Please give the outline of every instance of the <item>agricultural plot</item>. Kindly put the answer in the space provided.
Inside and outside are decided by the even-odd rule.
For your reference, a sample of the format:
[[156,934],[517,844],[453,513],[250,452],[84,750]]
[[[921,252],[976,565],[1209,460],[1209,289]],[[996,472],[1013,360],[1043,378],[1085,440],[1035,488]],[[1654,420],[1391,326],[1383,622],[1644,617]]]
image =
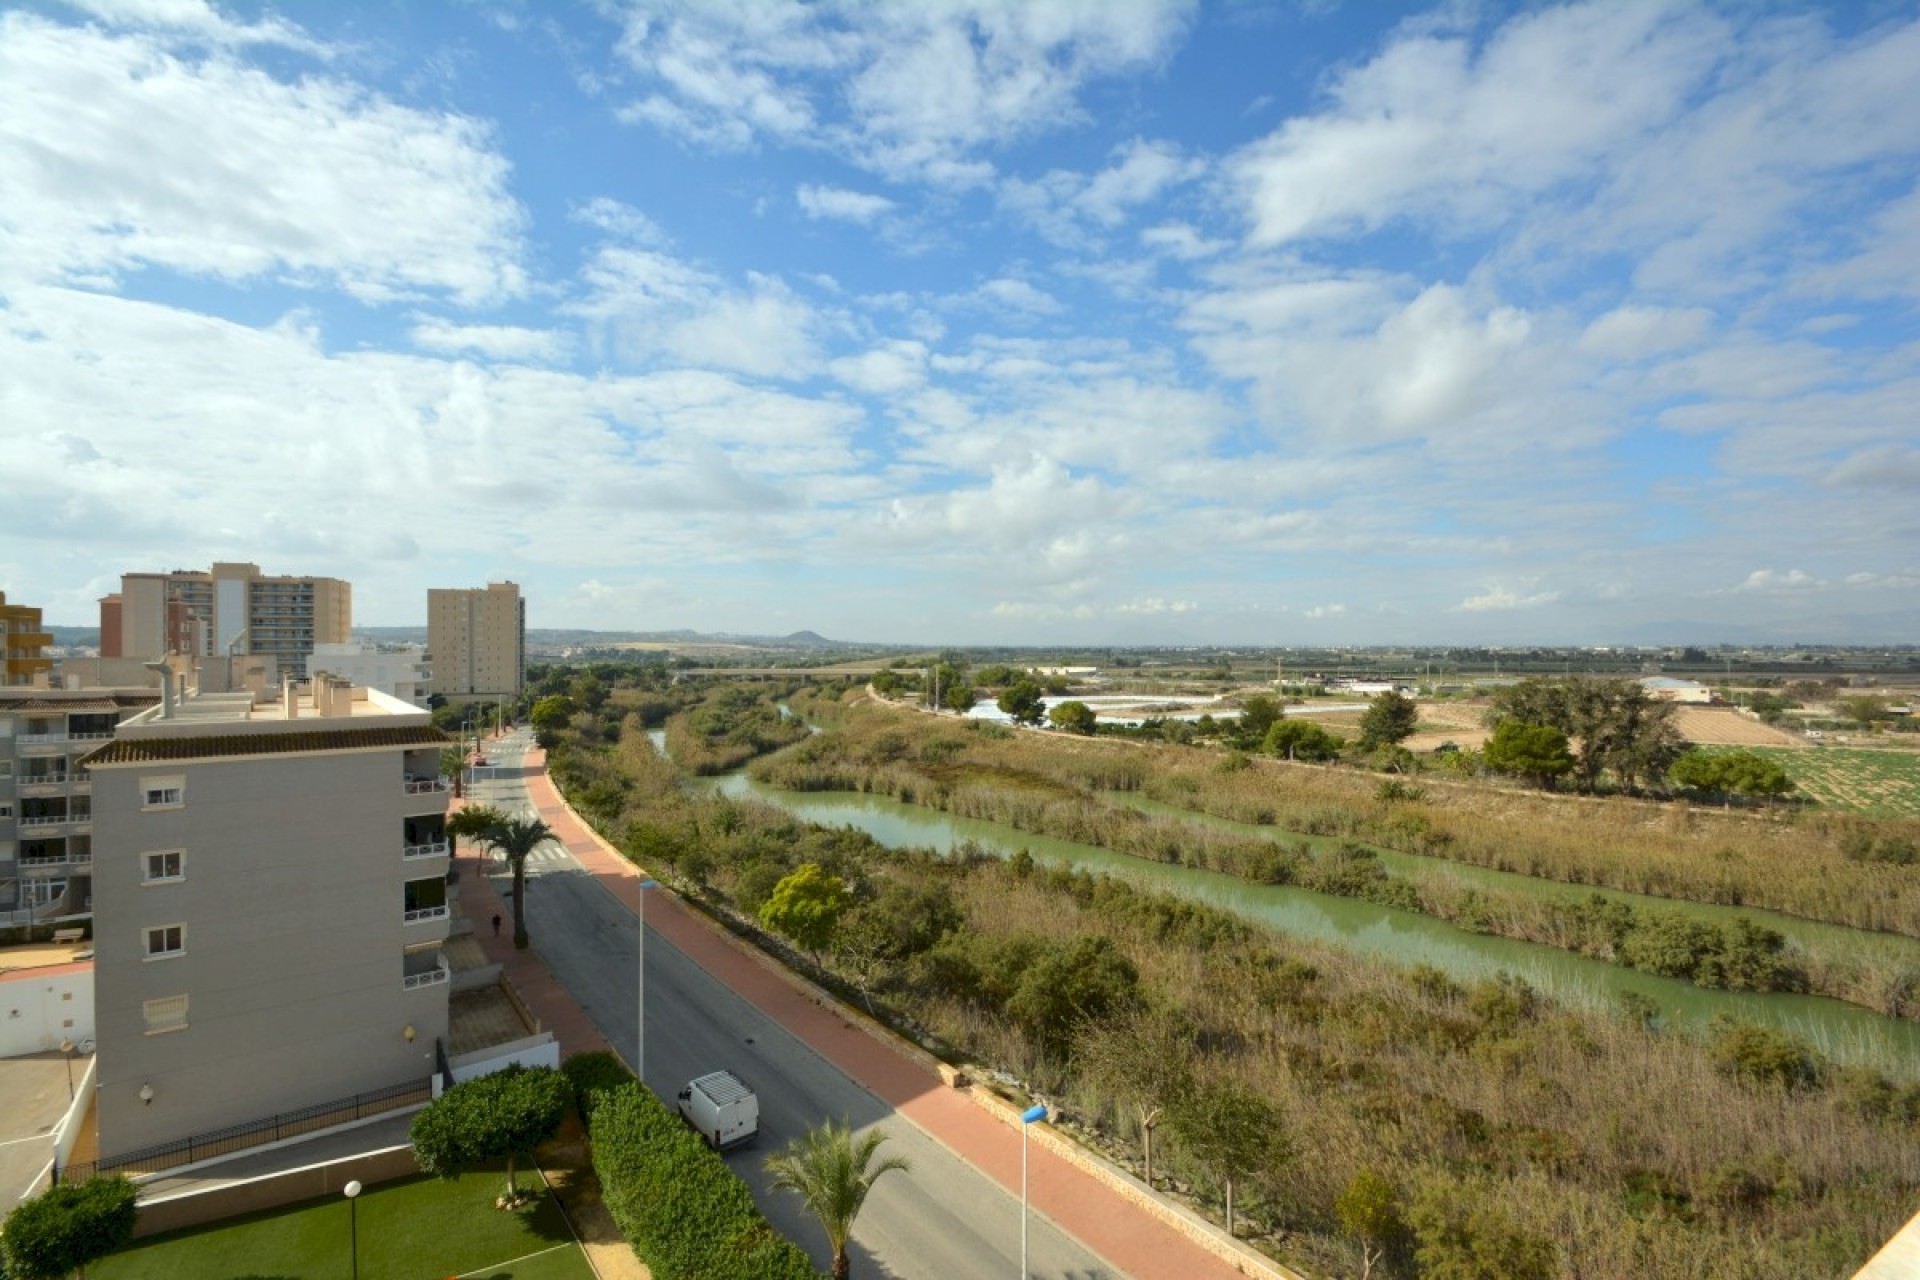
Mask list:
[[1729,708],[1681,707],[1676,710],[1674,724],[1684,738],[1695,744],[1752,747],[1804,748],[1810,745],[1802,738],[1751,718]]
[[1803,796],[1826,807],[1878,816],[1920,817],[1920,755],[1899,752],[1841,748],[1808,749],[1743,748],[1778,761],[1787,771]]

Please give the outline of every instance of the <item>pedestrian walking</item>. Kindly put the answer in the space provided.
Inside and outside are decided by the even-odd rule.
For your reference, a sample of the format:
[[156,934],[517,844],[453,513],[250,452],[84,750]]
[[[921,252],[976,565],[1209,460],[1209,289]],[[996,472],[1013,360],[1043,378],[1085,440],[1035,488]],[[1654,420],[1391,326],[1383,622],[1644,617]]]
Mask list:
[[499,913],[494,913],[491,918],[493,936],[499,937],[501,932],[502,918]]

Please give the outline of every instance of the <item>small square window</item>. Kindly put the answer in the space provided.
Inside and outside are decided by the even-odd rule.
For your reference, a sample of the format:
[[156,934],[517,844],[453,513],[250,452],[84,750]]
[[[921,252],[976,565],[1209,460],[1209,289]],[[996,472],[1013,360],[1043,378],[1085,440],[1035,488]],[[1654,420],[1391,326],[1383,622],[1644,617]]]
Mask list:
[[145,1001],[142,1006],[146,1034],[155,1034],[186,1029],[189,998],[183,994]]
[[145,932],[145,955],[147,959],[167,958],[184,955],[184,923],[148,928]]
[[184,880],[184,850],[167,850],[165,851],[149,852],[144,855],[145,869],[143,883],[150,884]]
[[141,780],[142,806],[147,810],[181,808],[184,804],[184,777],[147,777]]
[[0,820],[5,820],[10,819],[14,816],[13,811],[13,804],[10,802],[0,802]]

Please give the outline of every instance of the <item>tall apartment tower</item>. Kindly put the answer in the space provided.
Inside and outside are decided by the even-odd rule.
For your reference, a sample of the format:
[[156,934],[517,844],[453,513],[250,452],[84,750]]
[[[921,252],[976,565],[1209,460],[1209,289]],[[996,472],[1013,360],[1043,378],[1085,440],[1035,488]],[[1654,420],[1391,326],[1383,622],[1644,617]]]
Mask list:
[[466,699],[520,694],[525,684],[525,604],[515,583],[491,583],[484,589],[428,589],[428,648],[433,692],[456,702]]
[[305,675],[308,657],[316,644],[342,644],[348,640],[352,628],[351,584],[335,578],[263,575],[255,563],[215,563],[209,572],[178,570],[168,573],[124,573],[120,592],[101,600],[102,657],[157,659],[172,653],[223,657],[230,653],[273,656],[279,671]]
[[103,1161],[280,1114],[430,1079],[436,1045],[448,1035],[450,901],[446,782],[437,775],[446,737],[432,726],[427,712],[380,693],[318,676],[310,687],[188,696],[178,675],[163,684],[160,704],[118,725],[112,740],[79,761],[91,780],[99,1142]]
[[21,605],[8,605],[4,591],[0,593],[0,672],[0,686],[14,687],[31,685],[35,677],[51,670],[53,660],[43,652],[52,642],[52,636],[42,627],[42,609]]

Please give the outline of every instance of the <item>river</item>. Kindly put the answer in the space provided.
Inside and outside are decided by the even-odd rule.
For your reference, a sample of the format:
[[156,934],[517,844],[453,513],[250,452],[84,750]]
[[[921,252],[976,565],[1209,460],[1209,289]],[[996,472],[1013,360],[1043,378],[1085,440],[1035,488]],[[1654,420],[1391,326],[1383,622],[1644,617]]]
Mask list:
[[[1427,916],[1294,887],[1254,884],[1207,870],[1155,863],[1089,845],[1023,832],[1003,824],[954,816],[923,807],[854,792],[788,792],[756,782],[740,772],[699,780],[697,784],[732,797],[758,799],[817,825],[860,829],[888,848],[925,847],[947,852],[968,841],[1003,858],[1023,848],[1041,863],[1086,869],[1205,902],[1288,935],[1326,943],[1403,965],[1429,964],[1464,982],[1508,972],[1569,1003],[1617,1009],[1617,995],[1630,990],[1648,997],[1673,1024],[1697,1026],[1722,1013],[1800,1034],[1837,1062],[1870,1064],[1900,1079],[1920,1079],[1920,1026],[1824,997],[1708,990],[1546,946],[1473,933]],[[664,753],[664,735],[655,730],[649,736]],[[1201,820],[1187,811],[1171,811],[1184,819]],[[1663,907],[1686,905],[1649,898]]]

